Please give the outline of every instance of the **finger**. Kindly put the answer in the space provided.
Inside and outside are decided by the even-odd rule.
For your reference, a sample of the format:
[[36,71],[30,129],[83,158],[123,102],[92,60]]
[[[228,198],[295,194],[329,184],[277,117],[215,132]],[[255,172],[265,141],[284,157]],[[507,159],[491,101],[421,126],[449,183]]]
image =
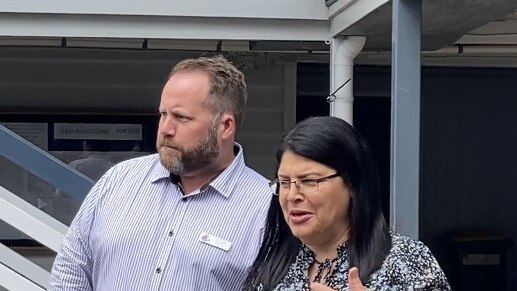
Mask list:
[[351,291],[364,291],[364,287],[359,277],[358,269],[356,267],[352,267],[349,271],[348,275],[349,289]]

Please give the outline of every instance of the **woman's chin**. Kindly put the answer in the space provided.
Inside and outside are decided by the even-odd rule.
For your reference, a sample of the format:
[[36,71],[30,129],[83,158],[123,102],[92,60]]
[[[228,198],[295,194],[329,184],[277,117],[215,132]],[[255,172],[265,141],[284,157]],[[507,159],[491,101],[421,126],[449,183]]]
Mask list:
[[316,235],[316,231],[314,227],[309,224],[304,224],[306,225],[299,225],[291,226],[291,230],[294,236],[295,236],[301,240],[305,243],[307,241],[311,241]]

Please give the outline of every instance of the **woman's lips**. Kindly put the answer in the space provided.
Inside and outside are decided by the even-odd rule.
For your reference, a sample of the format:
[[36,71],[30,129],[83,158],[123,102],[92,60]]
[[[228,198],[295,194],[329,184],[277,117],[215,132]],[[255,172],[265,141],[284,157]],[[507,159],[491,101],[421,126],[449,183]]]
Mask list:
[[311,212],[302,210],[291,210],[289,214],[290,221],[296,224],[299,224],[304,223],[310,219],[313,215]]

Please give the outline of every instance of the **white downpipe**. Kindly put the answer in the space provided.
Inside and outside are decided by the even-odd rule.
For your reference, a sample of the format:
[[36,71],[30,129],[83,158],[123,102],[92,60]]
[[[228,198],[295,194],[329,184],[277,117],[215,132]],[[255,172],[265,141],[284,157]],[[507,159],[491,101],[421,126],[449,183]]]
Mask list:
[[353,73],[354,60],[362,50],[366,42],[366,38],[362,36],[349,36],[347,37],[334,37],[331,43],[330,62],[330,93],[332,93],[348,80],[350,78],[352,78],[348,83],[334,94],[336,98],[330,104],[330,115],[343,119],[353,125]]

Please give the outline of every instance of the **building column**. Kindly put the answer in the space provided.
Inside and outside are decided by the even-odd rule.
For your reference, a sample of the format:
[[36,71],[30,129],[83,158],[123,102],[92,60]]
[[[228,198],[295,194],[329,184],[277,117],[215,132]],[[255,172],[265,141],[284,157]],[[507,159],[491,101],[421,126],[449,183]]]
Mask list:
[[414,0],[392,0],[392,42],[391,125],[391,149],[390,162],[391,166],[390,191],[390,225],[396,231],[416,239],[419,235],[419,192],[420,120],[421,44],[422,1]]

